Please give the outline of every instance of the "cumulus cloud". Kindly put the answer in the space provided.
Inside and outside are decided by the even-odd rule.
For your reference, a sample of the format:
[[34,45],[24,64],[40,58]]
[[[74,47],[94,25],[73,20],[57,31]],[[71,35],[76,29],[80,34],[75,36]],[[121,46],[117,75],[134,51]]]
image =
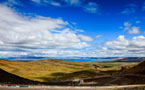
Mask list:
[[37,53],[39,53],[40,54],[44,49],[48,51],[45,52],[49,52],[49,49],[60,50],[71,49],[69,50],[76,49],[81,49],[86,48],[90,46],[86,41],[91,41],[92,39],[91,37],[83,35],[78,35],[77,32],[74,31],[69,28],[69,23],[59,18],[55,19],[50,17],[44,17],[40,16],[32,17],[21,16],[15,12],[15,11],[8,7],[0,4],[0,37],[1,35],[0,42],[0,51],[10,53],[13,51],[14,52],[23,52],[20,54],[36,54],[35,50],[34,49],[38,50]]
[[108,41],[105,43],[105,46],[109,49],[107,50],[111,52],[109,53],[113,53],[115,56],[115,54],[119,54],[121,57],[121,55],[124,56],[144,56],[145,54],[145,38],[144,36],[140,36],[134,37],[131,39],[127,39],[122,35],[120,35],[116,40]]
[[139,34],[140,32],[140,27],[133,27],[127,32],[130,34]]
[[[138,34],[142,31],[140,31],[140,27],[134,26],[132,26],[132,24],[128,22],[125,22],[124,25],[125,26],[121,28],[125,29],[123,30],[126,31],[130,34]],[[138,23],[137,21],[136,23]]]
[[106,44],[107,48],[112,49],[126,49],[126,45],[127,47],[129,43],[128,44],[128,40],[125,39],[124,36],[122,36],[122,35],[118,37],[117,40],[111,41],[106,42]]

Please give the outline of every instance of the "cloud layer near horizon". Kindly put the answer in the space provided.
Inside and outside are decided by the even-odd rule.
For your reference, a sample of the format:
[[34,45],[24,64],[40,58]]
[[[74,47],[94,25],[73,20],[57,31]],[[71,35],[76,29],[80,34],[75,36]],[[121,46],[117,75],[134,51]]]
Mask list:
[[140,36],[134,37],[131,39],[127,39],[122,35],[120,35],[116,40],[108,41],[105,43],[105,45],[109,51],[115,55],[116,53],[116,55],[125,56],[134,56],[132,57],[137,56],[142,56],[142,58],[145,54],[145,38],[144,36]]

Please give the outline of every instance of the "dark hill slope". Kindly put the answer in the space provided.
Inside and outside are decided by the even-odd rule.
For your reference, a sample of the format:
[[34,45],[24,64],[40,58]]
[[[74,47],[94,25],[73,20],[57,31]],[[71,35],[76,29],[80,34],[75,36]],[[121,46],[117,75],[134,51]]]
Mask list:
[[32,81],[21,77],[7,72],[1,69],[0,70],[0,83],[5,83],[18,84],[36,84],[39,82]]
[[124,71],[123,73],[128,74],[136,74],[145,75],[145,61],[142,61],[142,62],[135,66],[129,69]]

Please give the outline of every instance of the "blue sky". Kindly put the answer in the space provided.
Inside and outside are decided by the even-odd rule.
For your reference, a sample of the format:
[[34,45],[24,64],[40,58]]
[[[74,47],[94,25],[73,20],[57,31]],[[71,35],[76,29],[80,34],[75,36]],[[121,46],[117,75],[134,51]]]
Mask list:
[[145,0],[1,0],[0,3],[0,33],[1,37],[0,42],[0,49],[1,57],[9,57],[25,55],[40,56],[57,57],[64,56],[62,57],[69,56],[79,56],[83,57],[87,56],[98,57],[113,57],[120,56],[118,57],[131,56],[145,56],[145,24],[144,26],[145,20]]

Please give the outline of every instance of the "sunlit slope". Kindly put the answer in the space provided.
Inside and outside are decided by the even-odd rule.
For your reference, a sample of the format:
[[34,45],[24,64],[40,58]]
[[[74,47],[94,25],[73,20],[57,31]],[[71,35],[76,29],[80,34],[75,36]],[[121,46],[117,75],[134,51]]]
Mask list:
[[[88,62],[79,62],[67,61],[51,59],[47,59],[49,60],[42,60],[26,62],[16,61],[0,60],[0,68],[9,72],[13,74],[15,74],[19,76],[33,80],[41,81],[58,80],[62,80],[78,78],[91,77],[98,76],[102,75],[111,74],[120,70],[121,66],[130,65],[134,65],[137,63],[122,63],[124,62],[118,63],[112,62],[106,63]],[[94,65],[94,64],[99,66],[99,68],[95,68]]]
[[41,81],[43,80],[42,77],[46,77],[50,79],[52,79],[50,78],[56,79],[58,78],[53,78],[53,76],[51,76],[52,74],[59,73],[69,73],[79,71],[88,70],[92,70],[92,67],[89,66],[89,64],[85,63],[66,61],[58,60],[51,59],[53,60],[42,60],[27,62],[14,61],[0,60],[0,68],[1,68],[11,73],[24,77],[29,79]]

